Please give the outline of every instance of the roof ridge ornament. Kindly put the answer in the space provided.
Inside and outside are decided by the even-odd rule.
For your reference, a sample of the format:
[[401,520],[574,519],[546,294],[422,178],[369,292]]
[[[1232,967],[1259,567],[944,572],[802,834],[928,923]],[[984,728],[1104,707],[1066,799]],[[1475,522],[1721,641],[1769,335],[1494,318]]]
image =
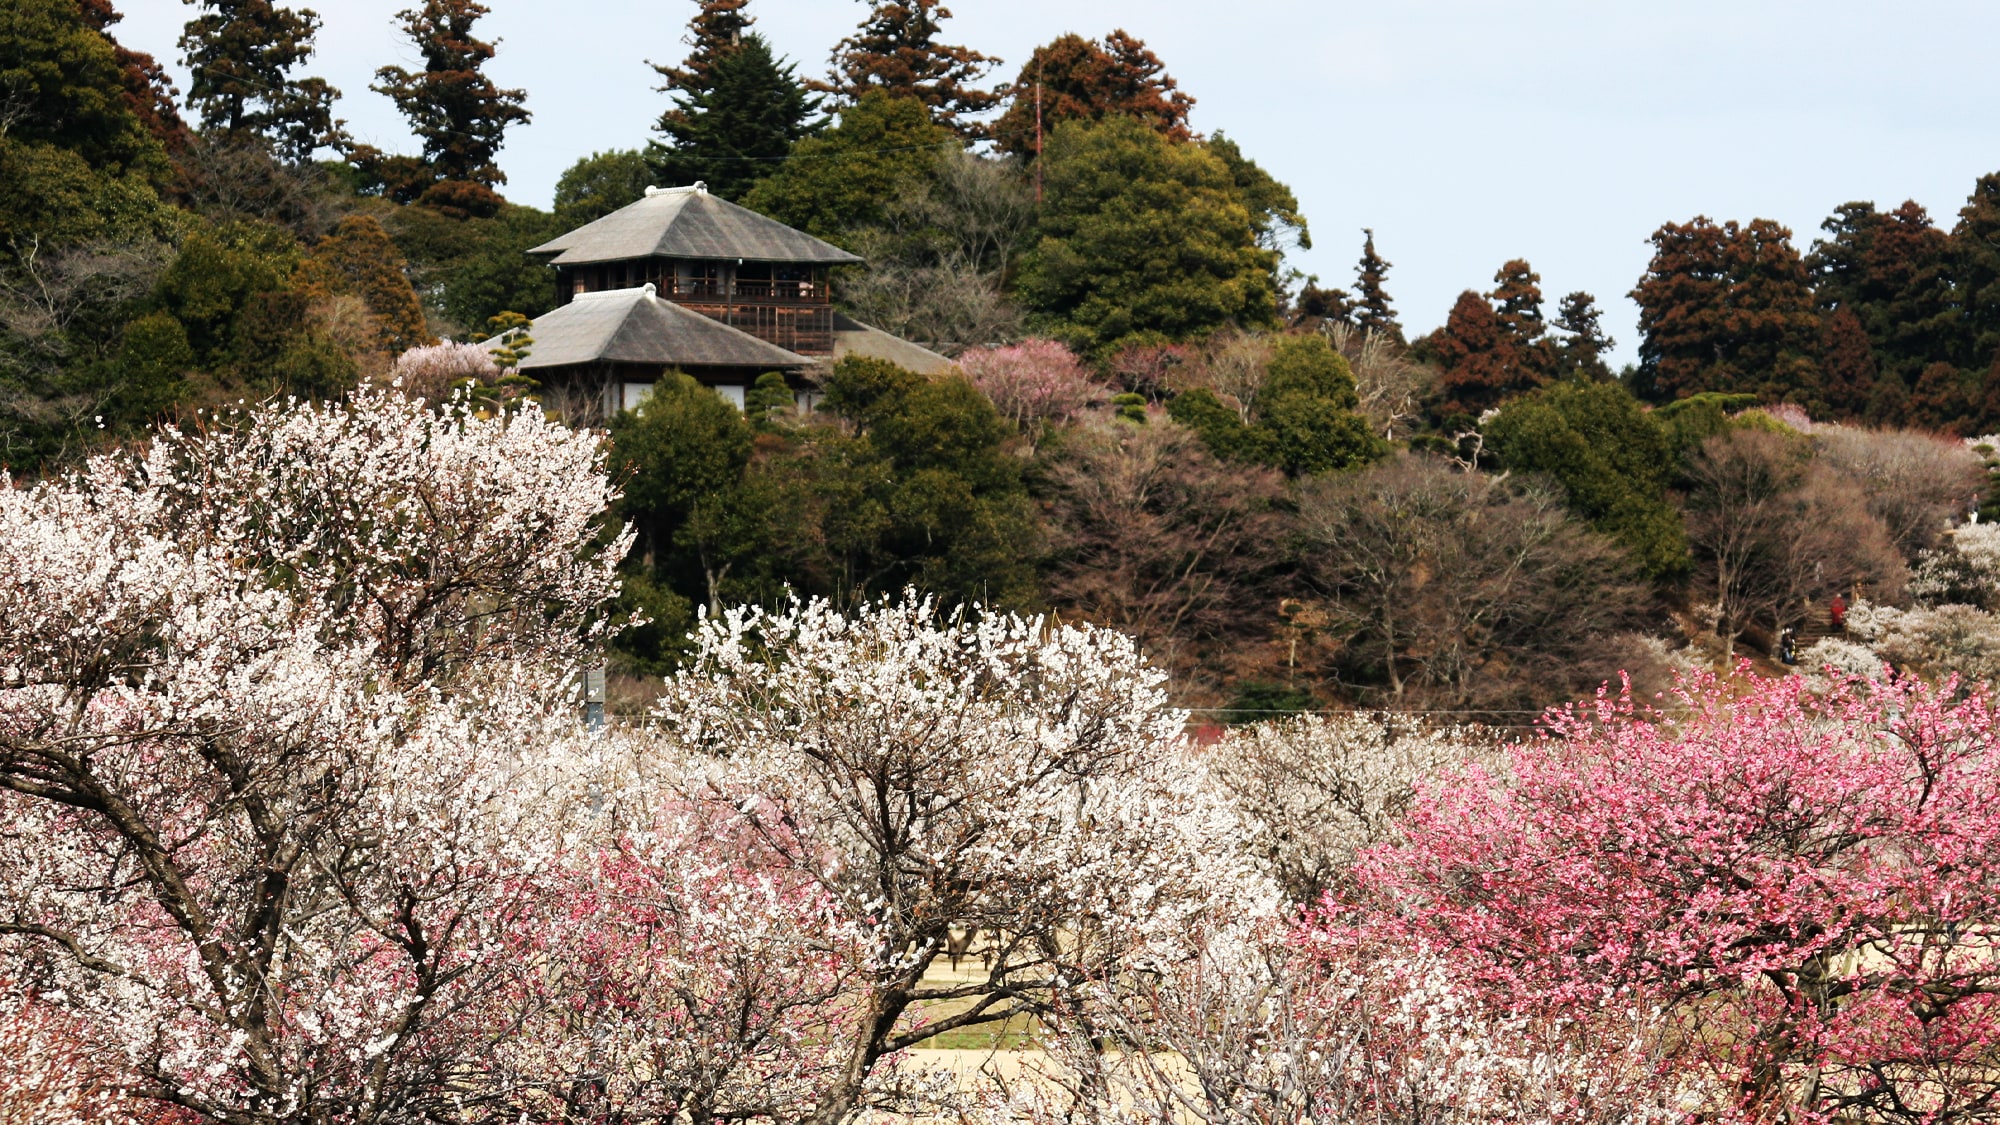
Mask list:
[[657,287],[655,283],[648,281],[641,288],[645,296],[649,299],[655,298],[657,294]]

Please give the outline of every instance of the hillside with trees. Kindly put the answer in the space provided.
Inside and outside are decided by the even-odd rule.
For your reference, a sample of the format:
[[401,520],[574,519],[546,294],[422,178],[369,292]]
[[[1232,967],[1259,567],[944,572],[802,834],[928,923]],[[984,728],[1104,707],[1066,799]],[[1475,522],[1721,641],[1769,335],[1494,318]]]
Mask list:
[[[1979,178],[1956,220],[1848,201],[1808,246],[1765,217],[1667,216],[1636,269],[1637,363],[1615,372],[1598,297],[1510,257],[1413,334],[1367,216],[1313,217],[1127,29],[1056,35],[1015,67],[961,42],[939,0],[869,0],[821,74],[772,50],[752,0],[697,0],[660,81],[655,131],[577,158],[544,206],[506,197],[505,139],[533,113],[534,91],[497,85],[473,0],[414,0],[398,21],[409,51],[370,87],[411,121],[413,152],[357,144],[312,60],[327,17],[270,0],[191,0],[180,92],[157,60],[120,44],[112,0],[12,0],[0,10],[0,1124],[63,1125],[860,1125],[864,1122],[1280,1125],[2000,1125],[2000,198],[2000,172]],[[838,311],[948,356],[927,374],[859,353],[729,390],[669,370],[601,418],[567,415],[524,363],[560,294],[530,249],[686,179],[836,246]],[[1286,257],[1318,236],[1355,247],[1353,281],[1299,276]]]
[[[1510,259],[1414,339],[1400,323],[1389,254],[1357,215],[1353,281],[1299,277],[1286,256],[1315,237],[1294,193],[1224,131],[1198,131],[1195,94],[1130,30],[1057,36],[1011,65],[953,37],[949,10],[932,1],[868,3],[821,75],[771,49],[751,0],[697,0],[682,41],[653,56],[660,97],[654,134],[575,160],[546,207],[506,197],[503,144],[532,113],[532,90],[500,88],[485,72],[500,46],[479,37],[480,3],[424,0],[399,16],[415,65],[382,65],[370,90],[406,115],[419,148],[395,154],[350,140],[337,114],[340,93],[310,73],[323,16],[277,4],[206,0],[179,44],[193,78],[183,97],[154,61],[117,43],[117,12],[102,0],[25,0],[4,27],[9,124],[0,145],[0,458],[19,481],[55,474],[164,420],[239,400],[335,401],[394,380],[512,411],[534,401],[534,380],[451,350],[554,308],[551,274],[523,251],[640,198],[649,185],[691,182],[866,258],[833,278],[842,312],[952,357],[956,373],[930,379],[868,361],[826,368],[807,413],[771,382],[735,411],[672,379],[608,429],[620,518],[640,544],[625,564],[615,667],[637,677],[680,667],[697,615],[808,594],[849,606],[907,589],[993,610],[1044,611],[1127,629],[1170,675],[1175,698],[1218,720],[1325,707],[1386,706],[1513,722],[1625,672],[1656,686],[1681,665],[1796,654],[1821,640],[1835,596],[1880,615],[1939,612],[1930,579],[1983,499],[2000,408],[2000,269],[1987,260],[2000,179],[1982,178],[1954,223],[1942,226],[1916,205],[1840,204],[1810,246],[1770,220],[1696,217],[1661,224],[1631,293],[1641,312],[1636,366],[1613,372],[1597,299]],[[1935,668],[1904,622],[1892,643],[1843,633],[1832,640]]]

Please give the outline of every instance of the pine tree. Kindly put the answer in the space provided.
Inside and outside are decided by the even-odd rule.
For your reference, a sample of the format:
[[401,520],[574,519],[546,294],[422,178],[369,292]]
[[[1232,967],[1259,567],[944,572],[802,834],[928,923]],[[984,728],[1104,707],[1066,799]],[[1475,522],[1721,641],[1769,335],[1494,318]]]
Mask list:
[[679,185],[704,182],[710,191],[734,201],[777,168],[796,141],[816,131],[811,122],[820,100],[809,95],[796,78],[794,64],[780,62],[760,34],[746,33],[737,46],[714,56],[709,63],[710,87],[677,90],[677,104],[661,118],[658,128],[666,140],[649,154],[660,182]]
[[473,0],[426,0],[422,7],[399,12],[402,26],[426,64],[419,73],[390,65],[379,69],[372,89],[391,98],[423,144],[423,159],[436,181],[423,198],[474,214],[492,214],[502,202],[493,189],[507,181],[496,160],[508,126],[529,121],[523,90],[498,88],[481,70],[495,54],[495,44],[473,38],[472,25],[490,10]]
[[1362,330],[1379,332],[1400,342],[1402,338],[1402,332],[1385,286],[1387,274],[1392,264],[1377,254],[1372,229],[1364,228],[1365,241],[1361,257],[1357,265],[1357,299],[1355,322]]
[[1037,48],[1008,89],[1012,98],[1007,110],[991,129],[995,144],[1001,151],[1026,157],[1036,154],[1038,112],[1043,138],[1059,123],[1074,120],[1096,121],[1111,115],[1137,118],[1176,142],[1194,138],[1187,117],[1196,100],[1179,90],[1177,82],[1165,72],[1164,63],[1140,40],[1116,29],[1101,44],[1072,33]]
[[935,119],[967,140],[984,138],[986,127],[971,119],[999,104],[1000,94],[974,86],[1000,61],[966,47],[939,43],[940,24],[952,14],[936,0],[869,0],[872,9],[855,34],[840,41],[833,52],[830,83],[813,85],[852,103],[873,89],[917,100],[929,107]]
[[1563,365],[1568,375],[1598,381],[1610,379],[1611,373],[1603,357],[1615,343],[1604,333],[1600,325],[1601,311],[1596,307],[1594,296],[1588,292],[1577,291],[1564,296],[1560,302],[1554,327],[1565,334],[1559,345]]
[[341,148],[347,141],[343,122],[332,117],[332,104],[340,92],[318,78],[291,79],[291,71],[311,57],[320,19],[311,9],[290,10],[266,0],[199,0],[206,13],[187,23],[179,42],[191,75],[188,104],[199,113],[203,128],[232,143],[261,142],[286,159],[303,164],[318,148]]

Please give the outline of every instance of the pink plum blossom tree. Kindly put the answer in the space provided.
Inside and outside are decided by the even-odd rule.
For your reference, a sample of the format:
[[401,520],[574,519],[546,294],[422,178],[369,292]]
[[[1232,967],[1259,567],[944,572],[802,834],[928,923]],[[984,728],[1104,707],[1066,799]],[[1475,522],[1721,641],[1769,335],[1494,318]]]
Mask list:
[[1046,428],[1068,422],[1109,397],[1109,390],[1094,379],[1084,363],[1061,342],[1032,338],[1019,344],[990,348],[969,348],[956,360],[967,378],[1011,421],[1034,441]]
[[1385,905],[1376,924],[1449,957],[1491,1003],[1577,1019],[1610,1004],[1652,1004],[1672,1013],[1678,1065],[1706,1080],[1715,1113],[1749,1120],[1964,1123],[2000,1117],[2000,943],[2000,738],[1992,699],[1948,684],[1841,682],[1815,695],[1802,677],[1743,686],[1695,676],[1680,687],[1673,717],[1643,713],[1628,699],[1610,698],[1557,715],[1545,736],[1512,747],[1502,768],[1472,765],[1423,790],[1404,826],[1405,838],[1368,856],[1361,875]]

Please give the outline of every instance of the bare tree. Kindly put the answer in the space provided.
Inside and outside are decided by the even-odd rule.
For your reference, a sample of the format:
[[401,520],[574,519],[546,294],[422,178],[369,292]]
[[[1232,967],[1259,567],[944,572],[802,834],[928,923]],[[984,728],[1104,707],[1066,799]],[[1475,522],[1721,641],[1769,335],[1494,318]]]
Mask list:
[[1254,634],[1271,620],[1276,599],[1275,576],[1290,523],[1281,510],[1283,483],[1274,471],[1221,466],[1194,433],[1163,419],[1144,426],[1109,421],[1076,431],[1049,472],[1052,494],[1052,557],[1048,590],[1053,603],[1136,636],[1151,656],[1186,676],[1196,653]]
[[1817,460],[1850,482],[1849,494],[1863,500],[1867,511],[1879,518],[1905,561],[1913,562],[1921,552],[1933,548],[1956,517],[1972,507],[1984,486],[1985,470],[1979,456],[1961,442],[1918,431],[1875,431],[1839,426],[1817,426],[1811,432]]
[[1811,444],[1795,435],[1739,428],[1711,437],[1689,463],[1685,519],[1699,574],[1713,600],[1716,633],[1724,639],[1726,654],[1747,627],[1764,626],[1775,631],[1801,624],[1815,603],[1867,586],[1878,598],[1899,596],[1908,576],[1883,521],[1869,510],[1866,499],[1831,468],[1813,460]]
[[1300,487],[1299,508],[1306,567],[1325,595],[1330,631],[1338,646],[1332,670],[1352,686],[1398,707],[1429,706],[1480,711],[1544,706],[1617,674],[1614,637],[1640,621],[1651,598],[1624,554],[1612,543],[1569,516],[1553,494],[1537,486],[1458,471],[1442,460],[1407,454],[1355,475],[1315,479]]
[[1236,409],[1245,424],[1250,421],[1258,393],[1263,386],[1275,351],[1272,339],[1267,334],[1232,330],[1218,332],[1173,373],[1173,390],[1205,389]]
[[1422,405],[1435,384],[1436,370],[1411,358],[1406,347],[1389,334],[1357,328],[1344,322],[1328,321],[1323,328],[1330,342],[1348,361],[1356,382],[1359,409],[1388,441],[1408,436],[1411,422],[1421,414]]

